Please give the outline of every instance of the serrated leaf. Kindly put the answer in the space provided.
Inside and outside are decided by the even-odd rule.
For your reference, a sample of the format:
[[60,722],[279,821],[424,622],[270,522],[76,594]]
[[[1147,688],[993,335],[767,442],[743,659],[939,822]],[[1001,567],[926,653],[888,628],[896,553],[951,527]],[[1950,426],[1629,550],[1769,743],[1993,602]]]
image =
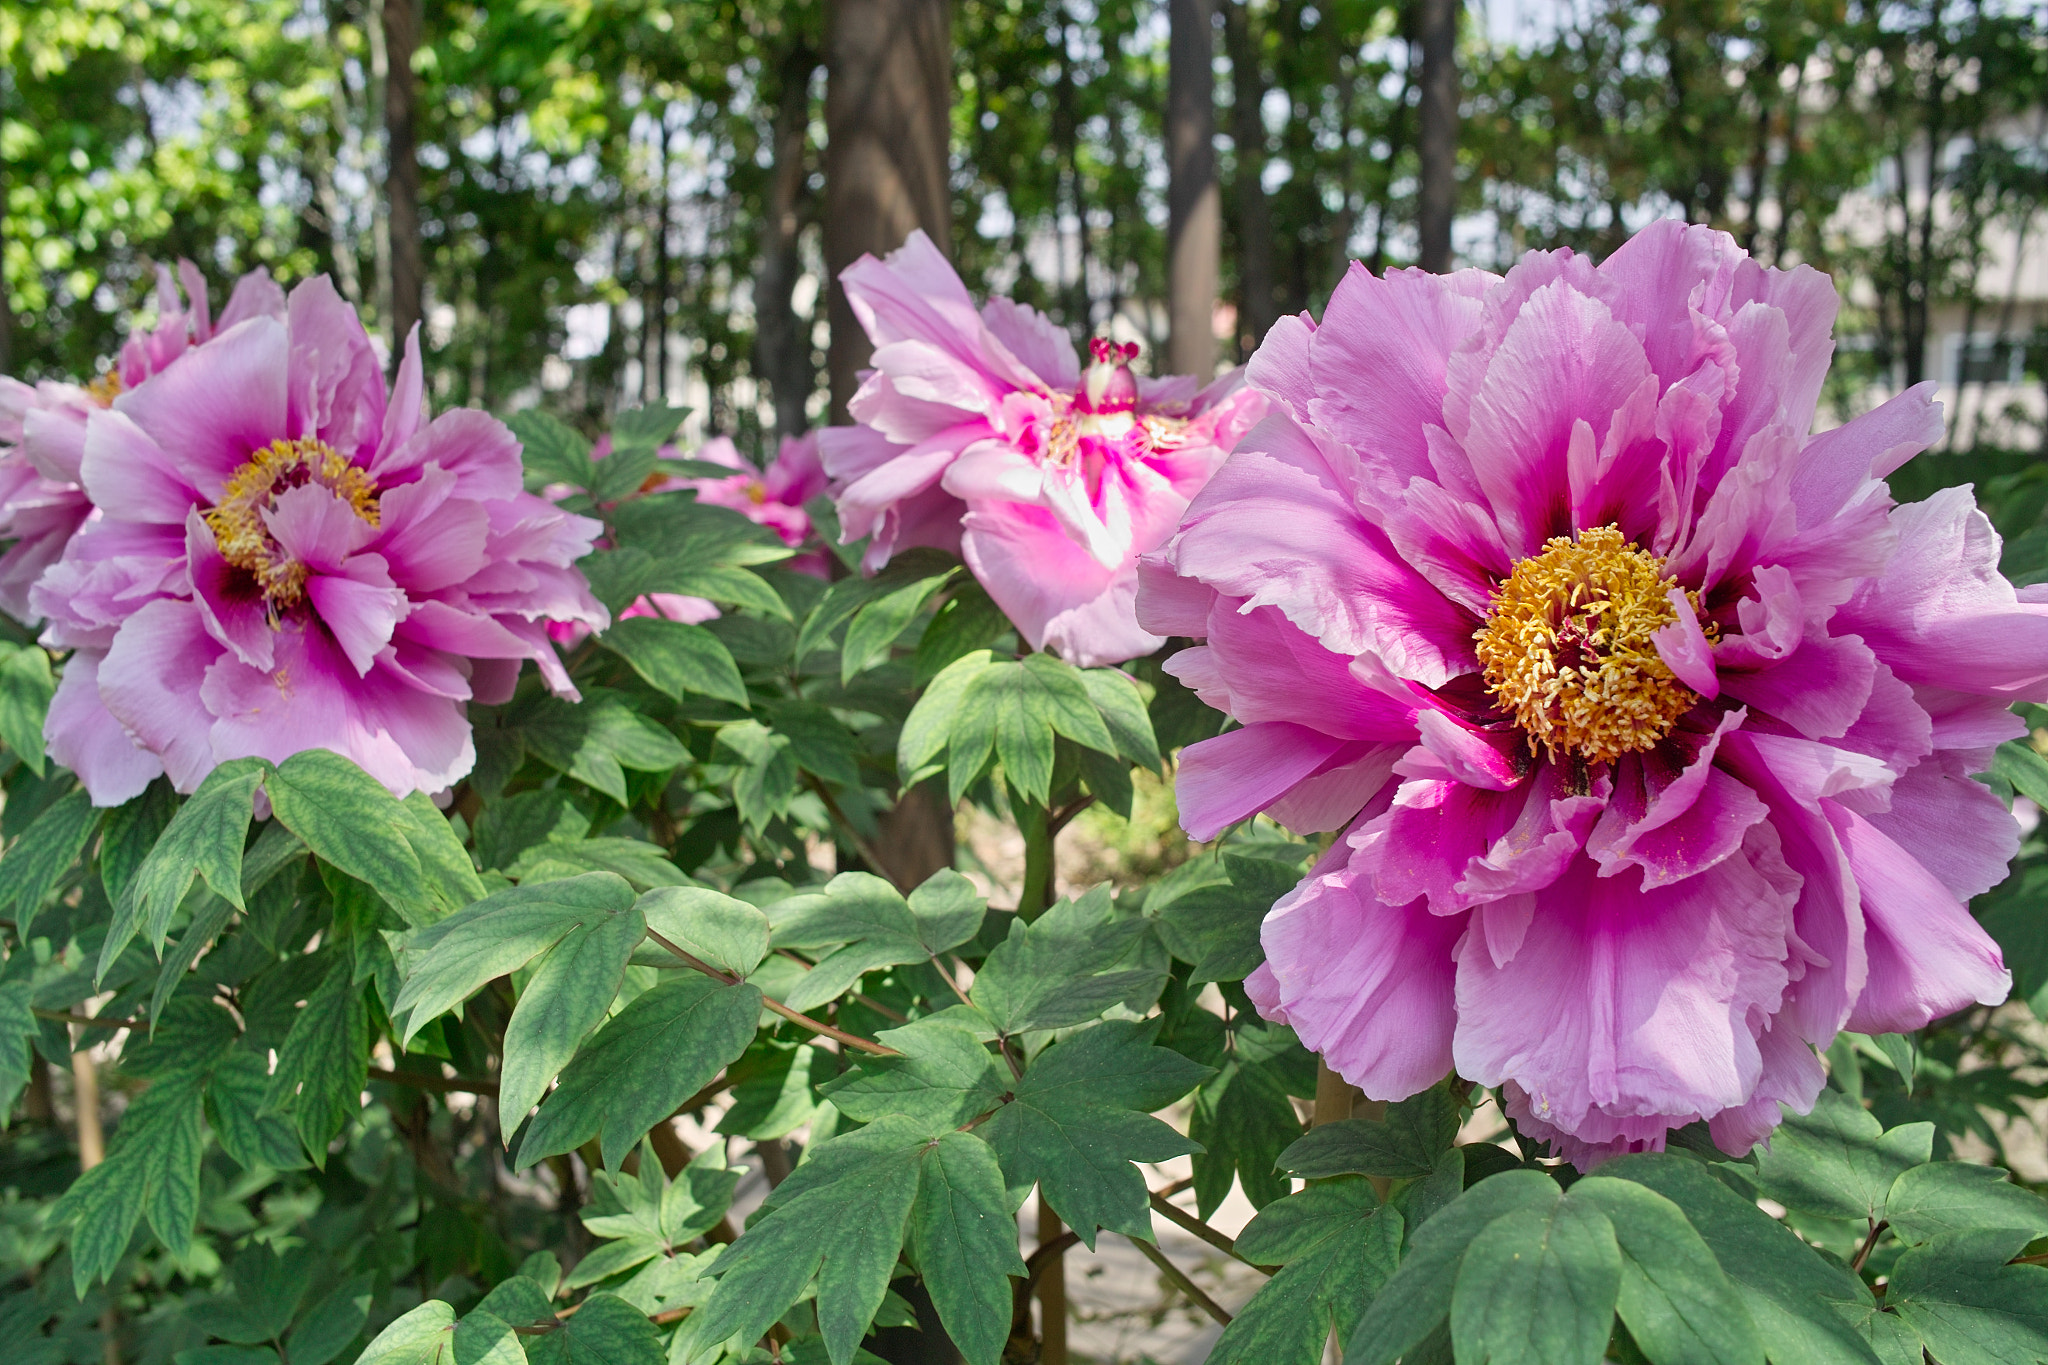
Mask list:
[[289,1113],[308,1156],[323,1169],[329,1143],[361,1107],[359,1098],[366,1081],[370,1034],[367,1008],[349,956],[334,952],[327,974],[296,1016],[278,1052],[266,1103],[268,1109]]
[[1155,975],[1147,969],[1122,967],[1146,928],[1143,919],[1116,916],[1108,887],[1099,887],[1077,899],[1062,899],[1029,925],[1019,918],[1012,921],[1007,938],[989,953],[970,990],[970,999],[999,1031],[1008,1034],[1080,1024],[1097,1017]]
[[294,1126],[285,1118],[264,1109],[270,1086],[269,1062],[263,1054],[238,1050],[226,1056],[214,1070],[206,1091],[207,1119],[223,1151],[246,1170],[286,1171],[310,1165]]
[[887,1290],[919,1187],[921,1158],[933,1137],[925,1126],[903,1118],[888,1118],[816,1145],[717,1264],[720,1285],[698,1314],[705,1320],[697,1328],[705,1340],[756,1339],[790,1306],[815,1277],[818,1323],[834,1365],[850,1361]]
[[1823,1089],[1809,1115],[1787,1112],[1767,1151],[1760,1155],[1755,1179],[1759,1191],[1792,1210],[1822,1216],[1865,1221],[1882,1218],[1888,1192],[1901,1172],[1928,1160],[1934,1125],[1910,1124],[1886,1132],[1862,1106],[1837,1090]]
[[72,1222],[71,1248],[73,1289],[82,1298],[88,1285],[108,1278],[124,1254],[136,1222],[144,1216],[164,1246],[180,1254],[189,1246],[198,1214],[203,1136],[201,1074],[181,1073],[159,1079],[134,1100],[126,1111],[104,1161],[75,1180],[50,1213],[53,1223]]
[[1366,1180],[1333,1180],[1268,1205],[1236,1240],[1239,1253],[1255,1261],[1283,1266],[1233,1318],[1211,1352],[1207,1365],[1319,1365],[1332,1330],[1340,1342],[1349,1338],[1370,1299],[1397,1268],[1403,1229],[1401,1212],[1378,1204]]
[[31,983],[24,979],[0,984],[0,1132],[5,1130],[14,1101],[29,1080],[31,1059],[31,1037],[37,1032],[39,1025],[31,1006]]
[[1198,1089],[1188,1131],[1204,1150],[1193,1158],[1198,1215],[1206,1219],[1224,1202],[1235,1180],[1256,1209],[1290,1194],[1291,1182],[1275,1174],[1275,1165],[1282,1152],[1301,1137],[1301,1125],[1290,1098],[1290,1083],[1306,1096],[1313,1096],[1315,1069],[1312,1057],[1301,1049],[1290,1029],[1254,1020],[1234,1030],[1235,1048],[1227,1054],[1219,1072]]
[[788,736],[778,735],[754,719],[724,725],[718,729],[718,742],[739,758],[743,766],[733,786],[734,802],[742,818],[755,830],[763,830],[770,821],[786,813],[799,783],[798,766]]
[[1044,1050],[1011,1086],[1014,1097],[978,1130],[997,1152],[1013,1191],[1037,1184],[1051,1207],[1092,1248],[1098,1227],[1150,1239],[1150,1216],[1146,1184],[1132,1162],[1157,1162],[1195,1150],[1198,1145],[1151,1115],[1193,1089],[1211,1070],[1152,1042],[1157,1022],[1110,1021],[1085,1029]]
[[911,1222],[911,1238],[915,1259],[947,1334],[970,1365],[999,1365],[1009,1332],[1012,1304],[1009,1277],[1027,1273],[1017,1245],[1016,1226],[997,1158],[986,1143],[966,1132],[946,1132],[924,1152]]
[[437,919],[481,899],[486,892],[469,854],[447,818],[424,792],[414,791],[399,804],[409,819],[404,834],[422,868],[431,919]]
[[777,904],[776,946],[815,952],[825,949],[812,968],[784,996],[784,1004],[801,1012],[815,1008],[851,989],[867,971],[924,960],[930,954],[919,935],[920,925],[904,897],[891,884],[870,873],[854,872],[837,874],[822,891],[791,897]]
[[922,687],[960,657],[994,645],[1012,630],[1007,617],[979,583],[970,579],[955,586],[919,639],[914,660],[914,685]]
[[1905,1243],[1925,1241],[1945,1234],[1997,1230],[2022,1230],[2034,1237],[2048,1235],[2048,1199],[2013,1184],[2002,1169],[1953,1161],[1917,1165],[1900,1174],[1890,1189],[1882,1213]]
[[406,835],[413,821],[384,786],[341,755],[320,748],[296,753],[277,767],[265,783],[276,817],[320,858],[370,886],[401,915],[423,922],[434,914],[419,859]]
[[862,605],[849,621],[843,643],[841,657],[841,682],[850,682],[853,677],[886,660],[892,645],[930,600],[953,576],[950,570],[924,578],[876,596]]
[[91,805],[89,795],[81,788],[67,793],[41,811],[0,858],[0,913],[13,906],[19,935],[24,941],[43,902],[77,861],[99,820],[100,812]]
[[180,802],[166,777],[154,779],[141,795],[105,813],[99,857],[102,882],[111,903],[120,905],[127,887],[175,815]]
[[2048,1359],[2048,1266],[2005,1264],[2030,1240],[2025,1232],[1979,1232],[1946,1234],[1902,1254],[1892,1270],[1885,1304],[1917,1332],[1930,1354],[1944,1365],[2004,1365]]
[[974,1035],[947,1022],[922,1020],[879,1034],[879,1040],[903,1054],[899,1057],[862,1056],[857,1066],[822,1088],[823,1092],[845,1116],[864,1123],[897,1114],[929,1124],[935,1132],[953,1128],[1002,1104],[1008,1089],[1008,1073],[998,1067],[994,1057]]
[[744,1052],[756,1033],[761,1007],[760,991],[746,984],[728,986],[695,973],[639,994],[598,1032],[561,1073],[560,1083],[528,1125],[519,1147],[518,1166],[522,1169],[547,1156],[571,1151],[598,1136],[603,1162],[612,1169],[655,1124],[663,1121]]
[[652,687],[679,700],[690,694],[707,696],[745,706],[749,700],[735,660],[717,636],[700,626],[653,617],[632,617],[619,620],[599,637],[599,643],[621,656]]
[[19,647],[0,661],[0,742],[18,754],[31,771],[40,776],[44,773],[44,724],[55,689],[48,653],[38,646]]
[[522,457],[527,487],[537,490],[550,484],[563,483],[578,489],[588,488],[592,474],[589,441],[558,417],[535,407],[512,414],[505,422],[522,443]]
[[698,886],[651,889],[637,902],[649,930],[711,965],[742,978],[752,973],[768,953],[771,931],[768,918],[759,908],[722,893]]
[[517,970],[580,925],[620,913],[634,904],[632,887],[614,874],[597,872],[537,885],[506,888],[408,937],[399,956],[404,984],[393,1006],[394,1019],[402,1019],[402,1042],[408,1042],[426,1023],[469,997],[489,980]]
[[1258,933],[1265,917],[1275,902],[1294,888],[1301,878],[1296,865],[1255,856],[1224,854],[1219,861],[1229,881],[1200,886],[1178,895],[1157,911],[1163,940],[1175,956],[1194,965],[1192,983],[1241,980],[1265,961]]
[[139,868],[119,903],[99,958],[102,975],[138,930],[145,932],[152,947],[160,954],[171,920],[195,875],[202,877],[213,892],[239,909],[246,908],[241,882],[244,847],[253,812],[254,793],[266,778],[270,765],[259,757],[232,760],[214,769],[178,811]]
[[1589,1178],[1572,1187],[1571,1198],[1601,1210],[1610,1220],[1623,1259],[1619,1311],[1636,1343],[1659,1365],[1762,1365],[1765,1353],[1738,1294],[1710,1250],[1674,1203],[1644,1186],[1626,1180]]
[[577,924],[550,949],[523,989],[505,1030],[500,1078],[500,1112],[515,1124],[538,1102],[555,1076],[568,1064],[582,1040],[605,1018],[635,947],[645,938],[646,925],[635,904]]

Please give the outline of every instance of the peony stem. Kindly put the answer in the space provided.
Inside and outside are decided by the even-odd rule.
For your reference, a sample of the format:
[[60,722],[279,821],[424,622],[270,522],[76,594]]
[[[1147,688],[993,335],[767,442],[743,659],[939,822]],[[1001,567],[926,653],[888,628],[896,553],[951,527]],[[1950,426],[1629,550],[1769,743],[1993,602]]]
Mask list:
[[1016,813],[1018,826],[1025,839],[1025,866],[1017,913],[1028,923],[1038,918],[1053,901],[1056,829],[1046,809],[1027,806]]

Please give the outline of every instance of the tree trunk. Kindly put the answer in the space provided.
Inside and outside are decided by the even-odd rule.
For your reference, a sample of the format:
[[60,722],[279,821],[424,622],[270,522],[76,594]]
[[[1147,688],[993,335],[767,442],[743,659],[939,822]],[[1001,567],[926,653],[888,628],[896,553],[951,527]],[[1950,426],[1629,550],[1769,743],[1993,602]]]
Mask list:
[[1237,221],[1239,277],[1238,331],[1241,353],[1248,354],[1255,349],[1277,316],[1273,268],[1273,231],[1270,205],[1262,183],[1266,146],[1262,109],[1266,88],[1258,42],[1247,0],[1224,0],[1226,45],[1231,66],[1233,99],[1231,129],[1236,158],[1234,193]]
[[912,230],[922,228],[943,252],[950,247],[949,135],[952,80],[949,0],[827,0],[826,201],[824,248],[829,275],[830,360],[833,421],[841,422],[872,348],[836,281],[839,273],[865,253],[882,254],[897,248]]
[[1218,289],[1221,215],[1214,146],[1213,0],[1170,0],[1169,69],[1167,144],[1169,167],[1168,371],[1194,375],[1206,382],[1216,371],[1214,315]]
[[665,106],[661,114],[660,144],[656,160],[656,211],[654,227],[653,262],[649,289],[643,300],[643,309],[648,319],[645,325],[652,329],[652,363],[643,369],[643,403],[654,404],[665,402],[668,359],[668,302],[670,295],[670,267],[668,247],[671,207],[671,185],[669,167],[669,132]]
[[778,438],[799,435],[808,427],[807,402],[815,379],[809,330],[793,308],[793,291],[801,271],[799,244],[806,193],[807,135],[810,112],[810,82],[819,60],[814,46],[799,36],[779,63],[777,104],[773,124],[773,164],[764,216],[762,258],[756,289],[757,328],[754,359],[757,376],[767,382],[774,400]]
[[420,38],[420,0],[384,0],[382,18],[386,64],[384,118],[387,137],[387,184],[391,285],[392,364],[394,368],[402,357],[406,337],[423,315],[424,268],[419,216],[419,174],[416,153],[415,113],[417,92],[412,63]]
[[1423,269],[1439,273],[1448,272],[1451,264],[1451,227],[1456,205],[1459,89],[1456,49],[1460,0],[1418,0],[1417,36],[1422,55],[1417,144],[1420,180],[1418,198],[1419,263]]

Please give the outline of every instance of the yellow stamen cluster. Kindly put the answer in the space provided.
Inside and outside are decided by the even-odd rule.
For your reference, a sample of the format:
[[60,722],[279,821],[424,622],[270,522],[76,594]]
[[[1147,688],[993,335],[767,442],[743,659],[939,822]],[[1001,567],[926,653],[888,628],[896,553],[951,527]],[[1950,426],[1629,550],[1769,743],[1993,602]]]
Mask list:
[[309,569],[291,557],[273,538],[263,517],[279,493],[314,483],[337,495],[362,520],[372,527],[379,525],[380,510],[375,483],[368,474],[325,443],[313,438],[275,441],[257,452],[228,479],[218,503],[202,514],[227,562],[252,573],[274,613],[298,604]]
[[[1676,620],[1661,559],[1629,544],[1614,525],[1547,540],[1541,553],[1520,561],[1494,594],[1490,618],[1475,638],[1487,688],[1527,734],[1532,754],[1540,744],[1553,759],[1566,752],[1593,764],[1654,746],[1699,699],[1660,658],[1651,636]],[[1697,595],[1688,590],[1685,596],[1696,615],[1700,612]],[[1709,639],[1717,633],[1713,623],[1701,622]]]
[[1055,394],[1056,415],[1045,426],[1037,457],[1040,465],[1057,468],[1073,464],[1077,460],[1081,439],[1090,436],[1113,440],[1120,439],[1136,425],[1148,452],[1171,448],[1184,444],[1186,431],[1191,424],[1188,419],[1152,414],[1137,414],[1127,411],[1100,413],[1082,412]]
[[87,398],[96,405],[103,408],[110,407],[114,399],[125,389],[118,368],[102,373],[83,385]]

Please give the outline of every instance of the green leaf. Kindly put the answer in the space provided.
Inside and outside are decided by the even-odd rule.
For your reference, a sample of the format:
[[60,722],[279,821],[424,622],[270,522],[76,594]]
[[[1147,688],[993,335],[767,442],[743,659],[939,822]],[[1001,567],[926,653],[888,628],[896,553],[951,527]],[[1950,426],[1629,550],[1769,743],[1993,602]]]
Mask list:
[[1554,1207],[1561,1194],[1555,1180],[1539,1171],[1515,1170],[1482,1180],[1416,1230],[1397,1271],[1378,1290],[1345,1348],[1345,1365],[1388,1365],[1421,1345],[1450,1313],[1463,1262],[1474,1240],[1496,1221],[1519,1212],[1544,1212]]
[[624,410],[614,416],[610,430],[615,450],[655,449],[670,441],[690,409],[655,403]]
[[2026,739],[2014,739],[2000,744],[1994,753],[1991,775],[2038,805],[2048,808],[2048,764]]
[[550,950],[521,993],[504,1033],[499,1110],[515,1125],[536,1105],[554,1078],[573,1057],[580,1042],[606,1017],[633,951],[646,934],[646,924],[635,905],[594,917],[570,930]]
[[639,889],[687,885],[690,881],[659,846],[635,839],[615,837],[603,837],[547,842],[530,847],[506,869],[507,875],[523,882],[554,880],[596,870],[615,873]]
[[1596,1207],[1567,1193],[1548,1209],[1528,1208],[1509,1212],[1474,1238],[1459,1267],[1450,1316],[1454,1349],[1460,1358],[1506,1365],[1600,1365],[1609,1340],[1622,1281],[1622,1259],[1610,1219]]
[[246,1170],[282,1171],[302,1168],[310,1164],[293,1123],[264,1108],[271,1084],[267,1057],[256,1052],[237,1050],[223,1059],[213,1073],[206,1092],[207,1118],[223,1150]]
[[992,746],[1012,787],[1033,803],[1043,807],[1048,800],[1056,733],[1064,735],[1089,748],[1111,752],[1115,743],[1075,669],[1050,656],[1036,653],[1018,662],[988,665],[977,673],[963,695],[949,736],[951,784],[955,801],[978,772]]
[[941,1020],[923,1020],[879,1034],[879,1040],[902,1053],[900,1057],[861,1056],[858,1065],[821,1089],[845,1116],[865,1123],[896,1115],[926,1123],[934,1133],[951,1129],[1002,1104],[1009,1089],[1008,1073],[998,1067],[992,1054],[972,1033]]
[[511,1326],[488,1312],[473,1310],[459,1321],[453,1333],[452,1344],[453,1365],[526,1365],[526,1356]]
[[1080,679],[1114,741],[1115,752],[1132,763],[1155,772],[1162,768],[1162,760],[1150,717],[1135,681],[1119,669],[1098,668],[1081,671]]
[[29,1080],[31,1059],[31,1039],[40,1028],[31,1006],[31,983],[25,979],[0,984],[0,1132],[5,1130],[14,1101]]
[[45,720],[55,689],[48,653],[38,646],[19,647],[0,661],[0,741],[18,754],[31,771],[40,776],[44,773]]
[[367,1321],[375,1284],[374,1276],[366,1273],[351,1278],[332,1289],[301,1318],[285,1342],[292,1365],[328,1365],[358,1336]]
[[576,842],[589,833],[589,817],[570,800],[569,792],[557,786],[522,792],[486,803],[474,826],[478,858],[486,868],[508,869],[526,850],[549,842]]
[[742,768],[733,785],[734,802],[741,816],[755,831],[763,830],[770,821],[786,813],[799,784],[799,771],[791,740],[752,719],[721,726],[717,733],[718,743],[739,758]]
[[930,953],[920,935],[920,924],[904,897],[888,882],[866,871],[837,874],[821,891],[791,897],[777,904],[776,946],[821,953],[813,967],[784,995],[784,1003],[800,1012],[815,1008],[853,988],[867,971],[924,960]]
[[789,741],[791,755],[800,767],[831,782],[855,788],[861,783],[859,764],[860,744],[853,732],[824,705],[805,701],[781,701],[769,703],[763,709],[775,734]]
[[1602,1211],[1611,1222],[1621,1253],[1620,1315],[1638,1345],[1657,1365],[1762,1365],[1765,1354],[1742,1301],[1712,1253],[1675,1204],[1646,1187],[1626,1180],[1589,1178],[1574,1185],[1569,1198]]
[[591,443],[559,418],[537,408],[527,408],[506,418],[506,424],[521,441],[526,486],[535,491],[550,484],[563,483],[578,489],[588,489],[592,476]]
[[979,1131],[997,1152],[1013,1191],[1037,1185],[1056,1213],[1092,1248],[1096,1229],[1104,1228],[1151,1240],[1147,1186],[1132,1162],[1156,1162],[1195,1150],[1199,1146],[1151,1114],[1185,1095],[1212,1071],[1168,1049],[1153,1045],[1157,1022],[1109,1021],[1081,1031],[1042,1051],[1011,1088],[1015,1095]]
[[1295,888],[1302,878],[1297,864],[1262,857],[1225,853],[1219,861],[1229,881],[1196,887],[1175,897],[1157,912],[1162,939],[1175,956],[1194,965],[1191,983],[1243,980],[1265,960],[1259,937],[1261,924],[1275,902]]
[[1403,1227],[1400,1211],[1378,1205],[1368,1181],[1340,1179],[1319,1184],[1267,1206],[1235,1241],[1239,1253],[1259,1263],[1283,1266],[1226,1325],[1208,1359],[1208,1365],[1320,1365],[1326,1340],[1334,1329],[1340,1342],[1348,1339],[1372,1297],[1397,1268]]
[[547,1156],[570,1151],[597,1135],[605,1165],[612,1169],[649,1129],[666,1118],[744,1052],[756,1033],[761,1007],[760,992],[749,984],[725,986],[707,977],[694,974],[658,985],[636,997],[597,1033],[561,1073],[560,1083],[527,1126],[516,1163],[522,1169]]
[[1314,1180],[1344,1173],[1394,1178],[1421,1178],[1431,1173],[1440,1155],[1451,1147],[1457,1133],[1460,1109],[1458,1100],[1441,1084],[1389,1107],[1385,1121],[1350,1119],[1319,1125],[1288,1148],[1279,1158],[1279,1168],[1293,1175]]
[[448,819],[424,792],[414,791],[399,804],[409,820],[403,832],[425,874],[426,901],[436,919],[470,904],[485,896],[485,890],[469,854]]
[[1274,1173],[1277,1159],[1302,1133],[1290,1094],[1314,1095],[1314,1059],[1301,1048],[1291,1029],[1254,1019],[1234,1029],[1235,1046],[1227,1055],[1219,1071],[1197,1091],[1188,1133],[1204,1150],[1193,1158],[1198,1214],[1206,1219],[1223,1203],[1236,1179],[1256,1209],[1290,1194],[1291,1183]]
[[1861,1222],[1882,1218],[1891,1184],[1909,1167],[1928,1161],[1933,1131],[1932,1123],[1909,1124],[1886,1132],[1862,1106],[1837,1090],[1823,1089],[1808,1116],[1787,1111],[1766,1153],[1760,1156],[1755,1179],[1760,1192],[1794,1211]]
[[[1678,1206],[1736,1286],[1769,1358],[1780,1365],[1877,1365],[1870,1347],[1852,1325],[1851,1316],[1873,1306],[1869,1292],[1855,1275],[1823,1258],[1749,1200],[1728,1187],[1701,1162],[1670,1154],[1637,1154],[1617,1158],[1599,1167],[1600,1177],[1625,1179],[1647,1186]],[[1499,1175],[1474,1188],[1482,1189],[1508,1177]]]
[[600,644],[620,655],[648,684],[679,701],[689,694],[707,696],[745,706],[749,700],[736,663],[720,638],[700,626],[653,617],[631,617],[616,621],[611,628],[598,637]]
[[913,1254],[947,1333],[970,1365],[999,1365],[1010,1328],[1012,1301],[1009,1277],[1027,1273],[1018,1251],[1015,1220],[998,1160],[986,1143],[966,1132],[945,1132],[924,1153],[911,1223]]
[[49,1215],[54,1223],[73,1222],[71,1249],[74,1291],[82,1298],[89,1284],[109,1277],[125,1251],[137,1220],[146,1216],[157,1237],[176,1254],[189,1247],[199,1208],[201,1158],[204,1147],[202,1112],[203,1075],[180,1072],[157,1080],[133,1101],[125,1113],[105,1160],[73,1182]]
[[141,865],[116,908],[115,919],[101,950],[99,971],[102,975],[140,928],[160,954],[171,920],[196,873],[216,895],[240,909],[246,908],[241,882],[244,845],[253,811],[253,797],[271,766],[259,757],[228,761],[213,770],[180,808]]
[[[907,784],[950,745],[953,728],[966,692],[982,672],[993,666],[993,655],[984,648],[959,657],[934,677],[910,712],[899,735],[897,760],[899,777]],[[985,748],[976,760],[976,769],[988,753]]]
[[1158,976],[1153,970],[1123,966],[1146,929],[1144,919],[1116,914],[1108,886],[1095,888],[1077,900],[1062,899],[1029,925],[1020,917],[1012,921],[1006,939],[989,953],[971,987],[970,998],[1000,1032],[1012,1035],[1032,1030],[1067,1027],[1092,1020]]
[[633,888],[615,874],[596,872],[565,879],[500,891],[412,935],[404,942],[399,959],[405,983],[392,1007],[395,1020],[403,1019],[402,1042],[408,1042],[429,1021],[466,999],[490,980],[518,969],[580,925],[620,914],[634,904]]
[[324,1168],[329,1143],[361,1108],[360,1096],[366,1082],[370,1032],[367,1008],[349,955],[335,952],[320,986],[307,998],[279,1049],[265,1107],[291,1114],[297,1133],[314,1164]]
[[852,678],[887,659],[892,645],[930,600],[954,575],[950,570],[917,580],[871,599],[859,608],[847,627],[841,654],[841,682],[850,682]]
[[0,912],[13,906],[19,935],[24,941],[43,902],[76,863],[99,820],[100,812],[91,805],[89,795],[82,789],[74,789],[41,811],[0,859]]
[[993,646],[1013,629],[1006,616],[979,583],[970,579],[956,586],[928,624],[917,645],[914,662],[914,684],[923,687],[961,656]]
[[140,796],[106,812],[99,857],[102,882],[110,902],[119,905],[130,882],[176,814],[180,802],[166,777],[153,780]]
[[447,1365],[456,1316],[451,1306],[441,1300],[428,1300],[391,1323],[380,1332],[358,1358],[355,1365]]
[[621,806],[628,804],[624,770],[665,773],[685,761],[688,753],[668,730],[632,710],[620,696],[592,689],[581,704],[546,696],[535,703],[521,731],[528,749],[539,759],[610,797]]
[[986,902],[969,879],[950,868],[943,868],[909,893],[907,902],[916,922],[919,941],[932,956],[951,950],[976,937],[986,916]]
[[[535,1252],[521,1267],[520,1273],[501,1281],[475,1305],[476,1310],[489,1312],[504,1321],[517,1325],[541,1325],[556,1319],[550,1298],[551,1289],[560,1278],[559,1263],[555,1261],[552,1252]],[[528,1265],[538,1257],[546,1257],[547,1285],[525,1273]]]
[[396,798],[380,783],[341,755],[323,749],[298,752],[278,766],[266,784],[277,818],[323,860],[374,888],[382,898],[410,922],[422,923],[434,916],[420,861],[406,835],[414,824]]
[[2031,1236],[2048,1235],[2048,1200],[2011,1182],[2002,1169],[1954,1161],[1917,1165],[1899,1175],[1890,1190],[1883,1214],[1904,1242],[1922,1242],[1944,1234],[1994,1230],[2024,1230]]
[[2030,1240],[2025,1232],[1982,1231],[1944,1235],[1902,1254],[1892,1270],[1885,1304],[1917,1331],[1930,1354],[1944,1365],[2007,1365],[2048,1359],[2048,1267],[2005,1264]]
[[705,1318],[697,1329],[704,1340],[757,1339],[796,1300],[815,1277],[819,1327],[834,1365],[849,1362],[886,1292],[920,1185],[921,1159],[932,1139],[925,1126],[902,1118],[887,1118],[816,1145],[718,1262],[719,1287],[697,1314]]
[[718,1124],[717,1131],[762,1140],[777,1139],[810,1121],[818,1106],[814,1090],[838,1074],[837,1062],[828,1051],[805,1044],[793,1045],[768,1038],[757,1041],[731,1070],[733,1102]]
[[752,973],[768,953],[771,931],[767,916],[755,906],[704,887],[665,887],[646,892],[637,903],[650,930],[714,967],[743,978]]

